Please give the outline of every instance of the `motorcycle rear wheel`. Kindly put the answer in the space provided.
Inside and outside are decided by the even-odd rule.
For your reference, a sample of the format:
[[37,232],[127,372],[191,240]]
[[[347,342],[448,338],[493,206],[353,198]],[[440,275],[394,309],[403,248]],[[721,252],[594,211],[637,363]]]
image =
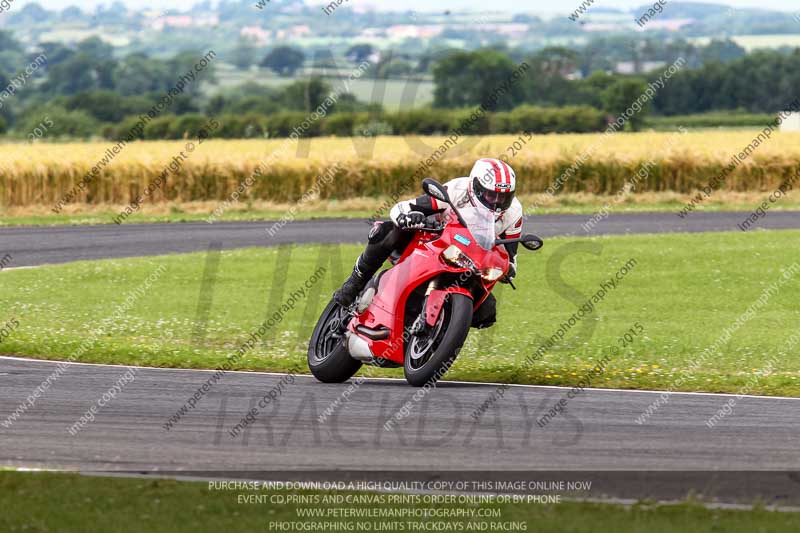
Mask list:
[[468,335],[472,320],[473,308],[473,300],[462,294],[449,294],[441,311],[438,322],[425,337],[413,336],[406,344],[404,362],[404,373],[407,381],[411,386],[421,387],[427,384],[433,384],[445,374],[455,360]]
[[362,363],[352,358],[347,349],[344,336],[335,338],[334,334],[338,328],[335,321],[341,317],[342,307],[332,300],[324,310],[313,332],[309,343],[308,356],[308,365],[311,372],[318,380],[324,383],[342,383],[351,378],[361,367]]

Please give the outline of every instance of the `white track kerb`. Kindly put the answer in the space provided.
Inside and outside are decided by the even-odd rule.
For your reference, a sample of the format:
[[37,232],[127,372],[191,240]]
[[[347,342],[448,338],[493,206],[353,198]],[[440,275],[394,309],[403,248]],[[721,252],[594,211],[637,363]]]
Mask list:
[[[45,364],[59,364],[81,366],[99,367],[112,369],[117,368],[135,368],[155,372],[182,372],[199,373],[216,372],[216,369],[195,369],[116,365],[56,360],[39,359],[19,356],[0,355],[0,360],[22,361]],[[517,384],[509,384],[493,382],[448,380],[442,380],[442,382],[463,385],[488,386],[503,386],[509,388],[530,388],[567,391],[572,389],[572,386]],[[652,394],[656,395],[663,394],[662,390],[638,389],[601,388],[592,388],[588,387],[583,390],[601,393],[611,393]],[[721,393],[678,391],[673,391],[672,395],[701,396],[708,396],[722,398],[739,396],[734,393]],[[285,372],[248,371],[243,370],[229,372],[233,374],[252,375],[260,375],[276,377],[287,376]],[[743,397],[758,399],[783,400],[789,400],[800,401],[800,397],[773,396],[759,395],[744,395]],[[393,383],[398,382],[407,383],[404,378],[366,378],[367,381],[376,383],[385,382]],[[307,379],[317,381],[312,375],[295,375],[296,379]]]

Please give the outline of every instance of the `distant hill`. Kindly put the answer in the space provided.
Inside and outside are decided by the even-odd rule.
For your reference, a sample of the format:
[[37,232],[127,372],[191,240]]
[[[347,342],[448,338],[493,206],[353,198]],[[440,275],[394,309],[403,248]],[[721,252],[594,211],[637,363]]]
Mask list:
[[[685,18],[704,19],[710,17],[716,17],[718,20],[727,13],[731,11],[731,6],[697,2],[675,2],[669,1],[658,16],[662,18]],[[653,3],[643,4],[633,9],[634,13],[642,13],[653,7]],[[742,11],[748,11],[743,9]]]

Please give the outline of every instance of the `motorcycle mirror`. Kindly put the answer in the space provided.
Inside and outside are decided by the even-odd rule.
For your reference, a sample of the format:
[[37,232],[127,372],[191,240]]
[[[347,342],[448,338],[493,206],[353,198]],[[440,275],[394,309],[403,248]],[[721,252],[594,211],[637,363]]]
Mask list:
[[441,183],[431,178],[425,178],[422,183],[423,191],[428,195],[436,199],[449,204],[451,203],[447,191]]
[[538,250],[543,247],[543,241],[538,237],[532,234],[528,234],[523,237],[521,242],[524,247],[529,250],[534,251]]

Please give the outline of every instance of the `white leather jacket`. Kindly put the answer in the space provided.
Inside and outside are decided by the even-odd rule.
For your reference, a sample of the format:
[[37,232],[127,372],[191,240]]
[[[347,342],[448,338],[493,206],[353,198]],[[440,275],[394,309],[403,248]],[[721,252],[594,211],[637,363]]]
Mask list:
[[[397,224],[399,215],[417,211],[428,216],[453,210],[449,205],[442,205],[430,196],[424,195],[412,200],[402,201],[396,204],[390,212],[390,218]],[[512,238],[521,236],[523,223],[523,208],[518,199],[514,198],[510,207],[496,217],[495,230],[499,238]],[[463,177],[450,180],[445,185],[452,202],[457,206],[470,204],[474,205],[477,201],[472,191],[472,180],[468,177]],[[517,245],[507,246],[512,264],[516,271],[516,259]]]

